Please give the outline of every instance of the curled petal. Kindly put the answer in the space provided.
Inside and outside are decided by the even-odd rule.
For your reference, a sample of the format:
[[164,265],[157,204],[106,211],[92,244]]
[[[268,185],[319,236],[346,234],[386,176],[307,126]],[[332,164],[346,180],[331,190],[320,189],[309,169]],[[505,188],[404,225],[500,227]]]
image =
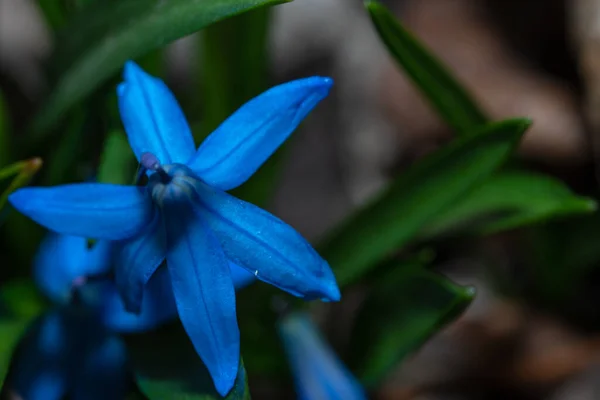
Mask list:
[[303,313],[295,313],[284,317],[278,325],[279,331],[294,379],[298,398],[304,400],[329,399],[360,400],[366,400],[364,390],[356,379],[337,357],[333,351],[320,335],[309,316]]
[[9,201],[19,211],[41,225],[51,230],[64,234],[92,238],[114,240],[125,239],[133,236],[140,232],[151,220],[153,213],[153,207],[150,198],[137,187],[107,184],[87,183],[48,187],[31,187],[18,190],[9,196]]
[[211,186],[224,190],[235,188],[246,181],[290,135],[307,115],[328,93],[333,83],[330,78],[312,77],[294,81],[277,86],[267,91],[245,104],[225,121],[204,141],[188,164],[195,173]]
[[197,352],[205,364],[211,375],[217,391],[224,396],[230,391],[234,384],[237,375],[240,357],[240,340],[236,314],[235,294],[228,262],[221,250],[218,242],[193,213],[188,205],[171,207],[164,206],[168,244],[167,264],[180,319]]
[[340,300],[340,293],[332,271],[326,261],[322,259],[307,241],[291,227],[271,214],[251,204],[238,199],[226,193],[210,187],[199,181],[195,186],[199,196],[198,204],[194,209],[196,213],[205,220],[208,225],[216,234],[227,257],[234,263],[248,270],[260,280],[267,282],[296,296],[309,299],[320,298],[335,301]]
[[184,115],[172,93],[161,79],[150,76],[134,63],[130,61],[125,64],[124,71],[124,82],[119,85],[117,90],[121,117],[131,146],[139,161],[143,153],[153,153],[162,164],[185,163],[193,154],[195,148],[191,132]]
[[134,313],[139,313],[145,285],[166,256],[166,245],[165,232],[160,213],[156,212],[153,219],[148,225],[145,231],[133,238],[116,244],[115,257],[115,278],[117,287],[122,297],[127,310]]

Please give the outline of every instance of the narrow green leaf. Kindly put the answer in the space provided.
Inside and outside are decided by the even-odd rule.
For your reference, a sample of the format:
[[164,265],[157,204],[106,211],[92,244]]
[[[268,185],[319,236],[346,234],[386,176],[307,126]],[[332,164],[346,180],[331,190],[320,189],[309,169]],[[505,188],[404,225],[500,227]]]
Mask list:
[[458,134],[464,134],[489,121],[465,89],[436,57],[406,29],[402,26],[384,6],[375,1],[366,1],[365,5],[380,36],[391,54],[439,114]]
[[363,382],[368,386],[374,386],[393,368],[440,330],[464,311],[474,298],[475,288],[455,285],[447,279],[416,265],[403,265],[396,268],[378,284],[373,287],[370,295],[361,309],[357,318],[355,330],[351,339],[352,358],[351,365]]
[[100,164],[98,170],[98,174],[97,178],[98,182],[118,184],[131,184],[135,174],[136,160],[124,132],[120,131],[112,131],[105,139],[104,147]]
[[[215,390],[210,375],[199,357],[181,325],[177,323],[163,327],[155,331],[137,335],[130,335],[125,338],[133,364],[137,384],[142,393],[150,400],[161,400],[165,399],[180,400],[218,400],[223,399]],[[241,362],[235,386],[224,400],[250,400],[245,368]],[[157,342],[164,345],[157,346]]]
[[17,164],[21,166],[20,170],[16,177],[12,181],[8,187],[0,195],[0,210],[3,208],[7,201],[10,194],[17,189],[27,184],[33,177],[42,166],[42,160],[39,158],[34,158],[32,159],[18,163]]
[[19,161],[9,165],[3,166],[5,167],[0,168],[0,181],[1,181],[14,176],[20,173],[27,165],[29,161],[30,160],[25,160],[27,161]]
[[484,234],[489,234],[504,230],[511,229],[561,216],[595,212],[596,206],[595,200],[577,196],[561,182],[551,177],[536,173],[512,171],[498,173],[452,206],[447,208],[424,228],[422,238],[427,239],[448,233],[454,233],[462,231]]
[[[123,24],[115,25],[111,19],[107,17],[100,25],[91,20],[89,24],[96,27],[99,32],[102,27],[102,34],[93,42],[88,42],[61,77],[44,106],[34,120],[29,140],[38,143],[70,108],[82,100],[101,84],[118,71],[125,61],[139,57],[151,50],[167,44],[177,39],[195,32],[210,24],[226,18],[258,7],[282,3],[286,0],[172,0],[168,1],[156,0],[121,0],[116,7],[114,2],[105,2],[106,6],[112,9],[111,13],[98,14],[104,16],[112,16]],[[125,16],[118,15],[123,9]]]
[[528,119],[515,119],[486,125],[473,134],[459,138],[415,165],[400,177],[383,193],[373,201],[346,220],[329,236],[320,248],[322,254],[329,262],[334,270],[339,284],[346,285],[361,276],[383,259],[415,237],[422,228],[446,207],[454,203],[476,185],[484,181],[499,168],[511,153],[530,123]]

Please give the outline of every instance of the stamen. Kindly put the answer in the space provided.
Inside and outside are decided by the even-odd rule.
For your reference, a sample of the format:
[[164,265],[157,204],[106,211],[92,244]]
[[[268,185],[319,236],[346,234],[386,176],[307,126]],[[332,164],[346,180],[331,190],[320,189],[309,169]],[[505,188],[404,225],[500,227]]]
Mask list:
[[157,157],[153,154],[148,152],[146,152],[141,155],[140,161],[140,165],[145,169],[148,170],[157,171],[161,166],[160,162]]
[[136,184],[141,185],[142,180],[145,176],[147,171],[153,171],[157,173],[160,177],[162,181],[166,183],[172,179],[162,166],[158,158],[153,154],[149,152],[146,152],[141,155],[140,160],[140,166],[138,169],[136,179]]

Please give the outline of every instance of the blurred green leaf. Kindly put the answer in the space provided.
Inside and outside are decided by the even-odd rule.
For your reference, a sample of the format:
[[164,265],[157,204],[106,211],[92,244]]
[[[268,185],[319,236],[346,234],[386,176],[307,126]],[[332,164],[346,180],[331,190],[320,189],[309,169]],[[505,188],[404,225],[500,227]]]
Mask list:
[[17,162],[9,165],[3,166],[0,170],[0,181],[1,181],[14,176],[20,173],[27,165],[28,161],[19,161]]
[[62,135],[58,138],[53,150],[48,156],[49,158],[47,167],[44,174],[44,183],[48,185],[55,185],[64,183],[75,179],[73,166],[74,166],[82,153],[82,147],[84,127],[88,116],[87,111],[81,107],[77,107],[71,115],[71,117],[65,124],[66,126]]
[[266,89],[267,67],[268,63],[267,52],[267,39],[270,8],[263,8],[248,12],[214,24],[206,28],[202,33],[201,76],[201,91],[203,99],[202,127],[200,140],[204,138],[240,106]]
[[470,190],[487,179],[492,173],[498,169],[512,152],[522,135],[529,126],[531,121],[525,119],[514,119],[485,125],[472,134],[457,139],[416,164],[392,183],[390,187],[374,200],[343,222],[323,243],[320,249],[323,256],[331,264],[339,284],[343,286],[355,280],[395,250],[400,248],[415,236],[429,222],[444,209],[456,202]]
[[385,7],[376,1],[366,1],[365,5],[380,36],[391,54],[440,115],[458,134],[464,134],[489,121],[466,90],[434,55],[407,30],[403,27]]
[[6,165],[12,161],[11,153],[10,126],[9,113],[3,97],[2,92],[0,92],[0,168]]
[[[72,106],[79,102],[110,77],[129,59],[134,59],[154,49],[197,31],[212,23],[257,7],[282,3],[286,0],[172,0],[168,1],[156,0],[122,0],[118,2],[103,2],[110,10],[103,13],[99,11],[95,14],[102,22],[98,23],[93,20],[75,22],[76,25],[86,24],[95,28],[95,32],[103,32],[93,41],[85,41],[69,67],[59,79],[56,86],[33,122],[32,133],[28,139],[34,143],[38,143]],[[80,34],[87,37],[85,31]],[[88,13],[81,14],[90,17]]]
[[[200,127],[194,130],[196,142],[199,143],[222,122],[247,101],[258,95],[267,88],[268,50],[267,42],[270,8],[260,8],[208,26],[202,33],[201,78],[200,87],[203,99],[202,120]],[[283,148],[275,153],[247,182],[232,192],[235,196],[264,207],[272,194],[279,173],[284,152]]]
[[352,355],[351,365],[363,382],[368,386],[375,386],[394,367],[465,310],[474,298],[475,292],[473,287],[464,287],[456,285],[447,279],[416,265],[399,265],[373,287],[358,315],[350,346]]
[[98,182],[118,184],[131,184],[135,176],[136,160],[126,136],[124,132],[117,130],[109,133],[106,137],[97,176]]
[[0,170],[0,179],[6,178],[7,171],[9,176],[18,171],[16,176],[5,190],[0,195],[0,210],[2,210],[6,203],[10,194],[17,189],[27,184],[42,166],[42,160],[39,158],[32,158],[32,159],[15,163]]
[[6,244],[10,252],[9,258],[13,260],[15,264],[28,265],[33,255],[41,237],[42,229],[35,223],[20,213],[10,212],[11,208],[4,208],[9,196],[12,192],[28,183],[42,166],[42,160],[38,158],[18,162],[6,168],[8,170],[12,170],[11,174],[18,171],[17,175],[0,195],[0,226],[2,226],[2,233],[1,237],[5,238]]
[[4,285],[0,291],[0,304],[1,310],[0,315],[8,315],[14,318],[25,319],[29,321],[42,314],[49,305],[31,280],[27,279],[14,279]]
[[11,359],[15,349],[28,326],[30,321],[24,319],[6,318],[0,318],[0,388],[1,388],[9,371]]
[[446,209],[426,226],[422,234],[422,238],[427,239],[447,233],[452,233],[464,231],[486,234],[507,230],[561,216],[594,212],[596,205],[593,199],[576,196],[562,182],[545,175],[527,172],[509,171],[511,172],[500,172],[473,190],[465,197]]
[[42,314],[48,305],[45,300],[36,289],[34,283],[28,280],[14,280],[5,284],[0,290],[0,389],[2,385],[10,366],[10,362],[14,351],[25,331],[33,319]]
[[517,271],[521,273],[515,277],[514,271],[505,276],[504,292],[511,294],[515,294],[540,307],[558,314],[565,320],[587,330],[597,330],[600,326],[600,310],[597,305],[600,298],[597,284],[600,274],[600,213],[593,214],[543,223],[522,233],[523,242],[519,254],[522,254],[522,262]]
[[[206,368],[196,352],[181,324],[177,323],[162,327],[155,331],[137,335],[130,335],[125,338],[129,349],[134,369],[137,384],[142,393],[150,400],[161,400],[165,399],[180,400],[212,400],[223,399],[215,390],[210,376]],[[225,400],[249,400],[250,396],[245,368],[241,362],[235,385]]]
[[61,28],[65,25],[66,21],[66,15],[65,10],[61,1],[55,0],[38,0],[37,3],[40,10],[49,28],[50,28],[54,31]]

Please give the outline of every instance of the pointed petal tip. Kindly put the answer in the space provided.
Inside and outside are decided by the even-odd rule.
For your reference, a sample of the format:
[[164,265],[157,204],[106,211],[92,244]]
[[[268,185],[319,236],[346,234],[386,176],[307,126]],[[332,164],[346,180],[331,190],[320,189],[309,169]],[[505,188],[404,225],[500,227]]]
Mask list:
[[136,62],[129,60],[125,62],[123,69],[123,77],[125,81],[135,81],[138,77],[143,76],[141,77],[148,75]]
[[328,89],[332,87],[334,83],[334,82],[333,78],[329,77],[320,77],[322,81],[322,84],[328,88]]
[[331,302],[337,302],[341,300],[341,293],[339,288],[336,282],[334,280],[333,282],[329,284],[326,286],[324,291],[325,297],[322,301]]
[[334,83],[333,79],[329,77],[317,76],[305,78],[297,81],[299,83],[305,84],[306,86],[318,91],[320,91],[323,95],[323,97],[327,95]]
[[339,288],[334,274],[331,268],[328,263],[324,260],[322,260],[322,264],[321,266],[323,275],[319,279],[321,297],[321,301],[328,302],[337,302],[341,300],[341,293]]
[[28,195],[29,189],[27,188],[21,188],[12,193],[8,196],[8,200],[11,205],[17,210],[21,213],[27,215],[27,212],[30,207],[30,196]]
[[13,207],[18,208],[18,207],[22,200],[22,196],[18,193],[22,190],[20,189],[12,193],[8,196],[8,201]]
[[234,367],[230,367],[224,368],[222,372],[217,376],[213,377],[213,382],[217,391],[222,397],[226,397],[227,395],[234,387],[238,372],[239,362]]

